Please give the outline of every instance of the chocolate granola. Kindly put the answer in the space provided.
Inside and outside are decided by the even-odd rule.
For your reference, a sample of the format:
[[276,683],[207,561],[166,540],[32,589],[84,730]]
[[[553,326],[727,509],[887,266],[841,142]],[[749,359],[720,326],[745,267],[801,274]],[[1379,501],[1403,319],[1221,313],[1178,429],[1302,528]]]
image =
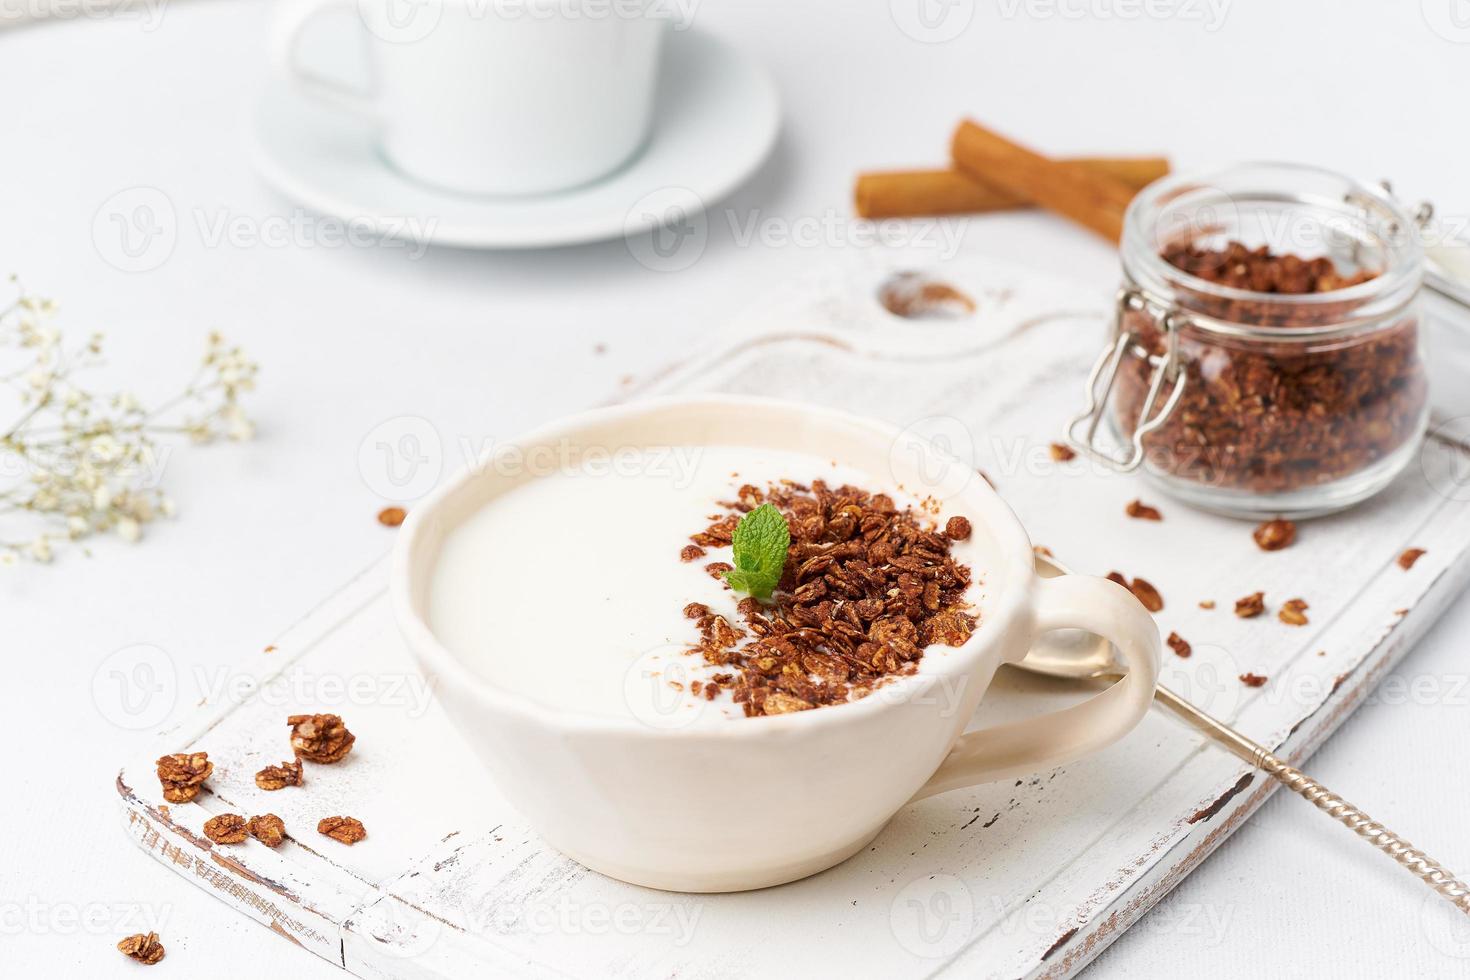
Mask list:
[[361,821],[356,818],[348,816],[329,816],[321,819],[318,824],[318,833],[350,846],[366,838],[367,833]]
[[[1322,343],[1293,340],[1229,339],[1186,326],[1177,339],[1186,382],[1180,401],[1161,426],[1144,439],[1150,463],[1165,473],[1214,487],[1265,493],[1294,491],[1346,478],[1391,455],[1418,435],[1427,405],[1426,373],[1418,349],[1418,321],[1410,314],[1378,328]],[[1356,303],[1303,305],[1271,300],[1273,295],[1289,296],[1342,290],[1374,278],[1370,272],[1342,275],[1328,258],[1309,259],[1231,243],[1221,249],[1203,249],[1187,243],[1169,246],[1161,256],[1173,266],[1213,284],[1256,292],[1260,298],[1226,298],[1200,290],[1182,290],[1180,303],[1189,311],[1252,328],[1323,326],[1352,319]],[[1123,360],[1118,379],[1118,420],[1126,433],[1136,428],[1154,367],[1143,357],[1129,356]],[[1166,336],[1158,320],[1148,311],[1132,310],[1125,315],[1125,327],[1151,356],[1166,353]]]
[[898,508],[889,496],[845,485],[833,489],[819,479],[808,486],[788,481],[762,489],[746,484],[708,527],[690,537],[700,547],[728,546],[740,516],[768,502],[785,516],[792,534],[783,575],[768,605],[748,596],[739,601],[737,623],[696,602],[685,607],[684,614],[696,623],[700,639],[692,650],[718,670],[693,693],[711,699],[728,689],[747,716],[780,714],[848,701],[866,695],[893,678],[914,673],[928,645],[961,646],[976,628],[977,617],[965,597],[972,571],[951,557],[952,543],[969,537],[973,530],[967,519],[954,517],[940,530],[930,515]]
[[159,941],[156,933],[151,932],[147,934],[137,934],[127,937],[116,944],[116,948],[126,956],[146,965],[153,965],[159,962],[165,955],[165,949]]
[[244,842],[248,835],[247,823],[244,817],[237,814],[227,813],[212,817],[203,824],[203,833],[215,844],[234,844]]
[[355,741],[355,736],[347,729],[340,716],[333,714],[291,715],[286,721],[292,729],[290,737],[291,746],[297,756],[313,763],[326,764],[338,762],[349,753]]
[[256,785],[261,789],[267,791],[276,791],[289,786],[300,786],[303,782],[303,764],[297,759],[276,765],[270,765],[257,772],[254,777]]
[[213,764],[209,761],[207,752],[177,753],[160,757],[156,763],[156,770],[163,792],[164,799],[170,803],[183,803],[191,801],[197,796],[203,783],[213,773]]
[[280,817],[271,813],[250,817],[246,827],[250,835],[268,847],[276,848],[285,840],[285,828],[284,823]]

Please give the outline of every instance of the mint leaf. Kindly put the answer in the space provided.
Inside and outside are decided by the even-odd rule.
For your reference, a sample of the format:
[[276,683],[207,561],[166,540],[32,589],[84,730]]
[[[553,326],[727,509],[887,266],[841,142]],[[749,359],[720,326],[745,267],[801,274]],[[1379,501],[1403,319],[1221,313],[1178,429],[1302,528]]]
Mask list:
[[732,537],[734,569],[726,574],[726,580],[735,591],[745,592],[761,600],[768,600],[781,578],[790,541],[790,531],[787,521],[778,509],[770,504],[763,504],[745,515],[739,522]]

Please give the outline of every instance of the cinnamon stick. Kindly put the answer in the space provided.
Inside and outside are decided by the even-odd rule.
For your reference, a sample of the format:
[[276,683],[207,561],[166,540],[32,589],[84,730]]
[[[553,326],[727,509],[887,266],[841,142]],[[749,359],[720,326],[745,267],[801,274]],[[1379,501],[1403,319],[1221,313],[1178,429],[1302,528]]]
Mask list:
[[1096,232],[1115,244],[1121,239],[1124,213],[1135,192],[1124,182],[1076,163],[1050,159],[1003,137],[967,119],[960,124],[953,137],[950,151],[957,168],[975,178],[1031,200]]
[[[956,169],[870,172],[858,175],[855,187],[855,210],[860,217],[873,219],[982,213],[1026,207],[1032,203],[1025,197],[976,179]],[[1168,159],[1157,157],[1137,158],[1074,158],[1067,161],[1115,177],[1136,191],[1169,172]]]

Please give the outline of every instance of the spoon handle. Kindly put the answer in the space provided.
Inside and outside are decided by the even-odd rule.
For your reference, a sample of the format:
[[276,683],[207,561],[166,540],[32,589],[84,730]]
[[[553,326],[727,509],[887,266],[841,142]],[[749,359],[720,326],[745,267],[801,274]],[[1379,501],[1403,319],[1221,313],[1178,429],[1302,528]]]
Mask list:
[[1163,686],[1158,686],[1156,697],[1189,722],[1227,745],[1235,754],[1268,774],[1389,856],[1465,913],[1470,916],[1470,887],[1424,853],[1318,782],[1238,732],[1201,711]]

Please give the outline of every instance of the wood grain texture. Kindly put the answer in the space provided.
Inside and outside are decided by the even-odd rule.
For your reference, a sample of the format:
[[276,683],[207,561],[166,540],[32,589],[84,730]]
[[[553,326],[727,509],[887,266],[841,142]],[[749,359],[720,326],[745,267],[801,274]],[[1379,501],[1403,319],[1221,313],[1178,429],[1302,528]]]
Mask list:
[[[1063,977],[1075,973],[1181,880],[1263,802],[1275,787],[1160,709],[1126,739],[1093,758],[1025,779],[958,790],[903,809],[865,852],[832,871],[779,888],[737,895],[680,896],[628,886],[586,870],[541,844],[492,785],[416,676],[383,598],[384,569],[377,566],[274,642],[279,652],[250,667],[252,682],[169,737],[163,749],[208,749],[217,772],[198,804],[159,810],[150,756],[125,768],[117,785],[135,837],[155,859],[302,946],[362,977],[455,977],[478,974],[577,977],[792,975]],[[884,418],[942,439],[994,482],[1034,536],[1077,570],[1146,576],[1165,596],[1160,628],[1183,634],[1195,647],[1188,661],[1166,654],[1164,682],[1298,765],[1372,689],[1465,584],[1470,571],[1470,504],[1440,494],[1415,472],[1352,513],[1304,524],[1297,545],[1278,553],[1259,552],[1247,524],[1187,511],[1135,479],[1051,460],[1046,448],[1072,409],[1104,326],[1099,299],[1056,281],[978,261],[940,271],[979,302],[976,316],[958,321],[900,322],[871,300],[891,269],[879,263],[846,268],[777,296],[745,321],[733,343],[668,373],[652,390],[781,391]],[[342,765],[308,768],[306,787],[262,794],[250,774],[282,751],[285,714],[311,708],[342,712],[360,740]],[[1078,700],[1068,684],[1003,670],[978,710],[976,725],[1009,721]],[[197,831],[211,813],[278,812],[294,838],[274,853],[254,844],[213,848]],[[1233,598],[1262,589],[1271,608],[1295,595],[1312,603],[1309,627],[1233,617]],[[314,821],[325,812],[352,812],[369,826],[369,839],[349,850],[315,836]],[[1125,503],[1139,495],[1163,511],[1161,523],[1125,517]],[[1465,461],[1464,449],[1434,442],[1423,465]],[[1429,550],[1407,573],[1393,561],[1409,545]],[[1247,669],[1272,678],[1266,687],[1249,690],[1234,679]]]

